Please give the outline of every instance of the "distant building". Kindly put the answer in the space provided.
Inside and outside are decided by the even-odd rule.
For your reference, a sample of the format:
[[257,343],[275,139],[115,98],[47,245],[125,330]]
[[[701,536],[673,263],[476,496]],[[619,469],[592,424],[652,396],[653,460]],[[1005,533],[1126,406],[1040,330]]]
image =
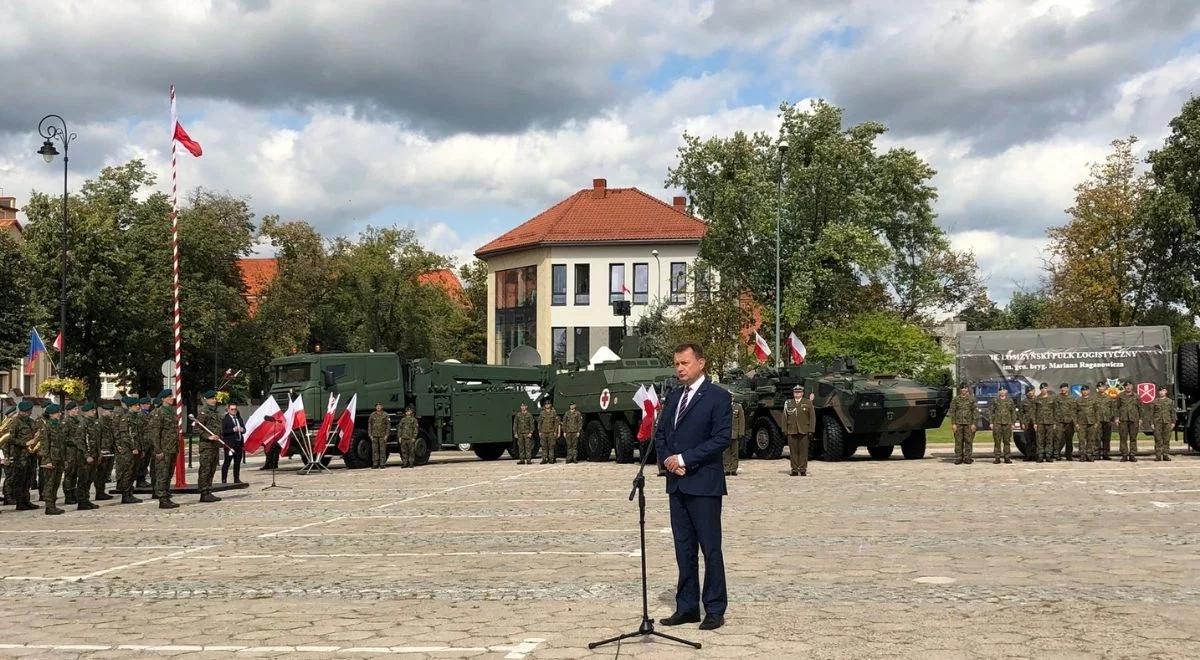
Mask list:
[[686,198],[676,196],[670,205],[636,188],[608,188],[606,180],[598,177],[593,183],[478,249],[474,254],[488,265],[488,363],[503,364],[516,346],[527,345],[536,348],[545,363],[586,362],[602,345],[619,351],[622,334],[622,318],[614,314],[612,303],[626,299],[632,304],[628,325],[633,327],[652,301],[661,299],[682,307],[695,297],[709,294],[705,285],[694,292],[689,275],[708,225],[686,212]]
[[243,281],[243,296],[246,301],[250,316],[255,314],[264,297],[264,292],[277,275],[278,269],[278,261],[274,258],[243,258],[238,260],[238,265]]
[[454,301],[464,307],[468,304],[464,288],[457,275],[450,269],[437,269],[418,276],[418,283],[433,286],[440,288]]
[[[32,374],[25,374],[25,363],[24,359],[0,372],[0,395],[6,408],[16,400],[11,395],[18,390],[21,395],[35,396],[37,389],[41,382],[52,375],[51,359],[58,357],[50,345],[53,341],[54,336],[43,336],[43,340],[47,345],[50,357],[41,357],[34,366]],[[18,209],[14,196],[0,196],[0,230],[7,232],[9,236],[19,243],[23,240],[23,228],[17,217]],[[24,332],[29,333],[27,327]]]
[[14,197],[8,196],[0,196],[0,230],[7,232],[14,240],[21,241],[23,229],[17,218],[17,213],[20,209],[16,205],[16,201]]

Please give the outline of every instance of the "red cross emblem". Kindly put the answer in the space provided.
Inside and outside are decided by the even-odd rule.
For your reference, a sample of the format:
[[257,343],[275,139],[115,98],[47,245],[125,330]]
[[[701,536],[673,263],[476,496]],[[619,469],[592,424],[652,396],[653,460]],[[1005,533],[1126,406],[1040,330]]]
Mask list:
[[606,387],[600,394],[599,403],[602,410],[606,410],[609,405],[611,401],[611,397],[610,392]]
[[1137,386],[1137,392],[1139,400],[1144,404],[1150,404],[1155,400],[1157,388],[1154,383],[1139,383]]

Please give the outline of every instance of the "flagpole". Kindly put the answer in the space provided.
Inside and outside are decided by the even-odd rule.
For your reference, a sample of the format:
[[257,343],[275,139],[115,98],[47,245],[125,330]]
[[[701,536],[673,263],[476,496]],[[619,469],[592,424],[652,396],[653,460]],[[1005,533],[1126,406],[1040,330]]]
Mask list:
[[170,85],[170,96],[172,120],[171,133],[171,209],[170,213],[171,227],[173,323],[174,359],[177,436],[178,449],[175,470],[175,488],[187,487],[184,464],[184,425],[183,418],[185,403],[182,398],[181,341],[180,278],[180,260],[177,203],[177,146],[175,136],[176,115],[175,108],[175,89]]

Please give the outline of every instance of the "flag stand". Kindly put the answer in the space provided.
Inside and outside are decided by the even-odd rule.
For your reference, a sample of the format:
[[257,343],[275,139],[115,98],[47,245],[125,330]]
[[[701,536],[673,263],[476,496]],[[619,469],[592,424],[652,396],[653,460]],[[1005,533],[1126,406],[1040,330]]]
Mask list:
[[[318,455],[314,454],[311,437],[309,435],[309,450],[306,459],[306,464],[299,472],[299,474],[308,475],[318,471],[330,472],[329,468],[323,464],[324,454]],[[306,433],[307,436],[307,429],[305,429]]]

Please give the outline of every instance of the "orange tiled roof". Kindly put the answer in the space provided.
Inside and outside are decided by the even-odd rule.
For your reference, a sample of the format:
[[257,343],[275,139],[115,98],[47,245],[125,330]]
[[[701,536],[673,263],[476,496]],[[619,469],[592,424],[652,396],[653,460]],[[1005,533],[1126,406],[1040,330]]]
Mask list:
[[591,187],[580,191],[478,249],[474,255],[482,257],[543,245],[559,245],[599,243],[635,243],[658,242],[698,243],[704,236],[708,227],[705,223],[673,205],[664,202],[635,188],[607,188],[604,179],[596,179]]
[[274,258],[244,258],[238,260],[238,265],[241,272],[244,285],[244,292],[251,315],[255,312],[264,291],[277,275],[278,269],[278,261]]
[[451,269],[440,269],[427,272],[418,276],[418,283],[439,287],[449,295],[454,300],[464,305],[466,301],[464,290],[460,281]]
[[12,219],[4,219],[0,221],[0,229],[7,229],[11,227],[15,227],[19,233],[23,231],[23,230],[18,220]]

